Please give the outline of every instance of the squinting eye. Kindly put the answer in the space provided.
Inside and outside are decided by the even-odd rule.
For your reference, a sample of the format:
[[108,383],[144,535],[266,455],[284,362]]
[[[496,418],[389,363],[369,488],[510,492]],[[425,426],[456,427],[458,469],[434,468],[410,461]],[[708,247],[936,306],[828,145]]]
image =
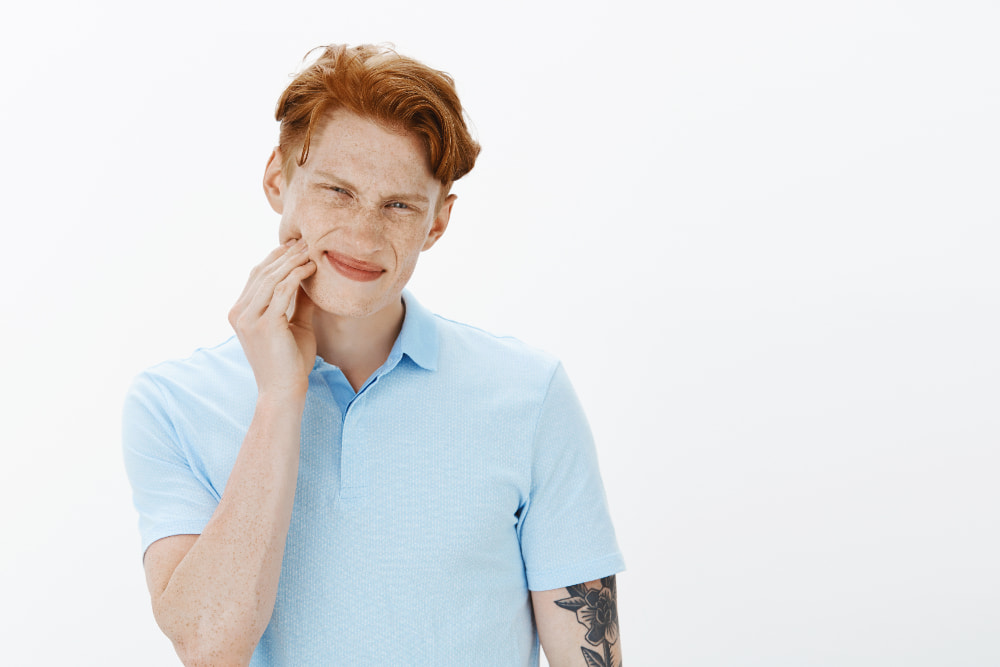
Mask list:
[[394,207],[402,209],[407,209],[410,207],[409,206],[401,202],[393,202],[389,204],[390,207]]

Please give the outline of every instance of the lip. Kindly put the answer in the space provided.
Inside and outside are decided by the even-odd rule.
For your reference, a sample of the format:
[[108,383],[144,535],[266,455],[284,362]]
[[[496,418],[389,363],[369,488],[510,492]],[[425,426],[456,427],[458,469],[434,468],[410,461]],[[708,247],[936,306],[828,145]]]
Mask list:
[[340,274],[352,280],[360,282],[368,282],[376,280],[381,277],[384,269],[380,266],[352,258],[352,257],[331,251],[326,251],[324,254],[329,264]]

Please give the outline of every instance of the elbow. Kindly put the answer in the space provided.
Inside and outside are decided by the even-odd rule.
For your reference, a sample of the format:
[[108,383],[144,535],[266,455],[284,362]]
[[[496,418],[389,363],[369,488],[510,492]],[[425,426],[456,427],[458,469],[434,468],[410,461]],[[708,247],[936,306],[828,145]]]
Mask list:
[[244,667],[249,665],[253,652],[253,646],[248,650],[235,642],[225,643],[215,642],[195,641],[189,640],[172,640],[175,651],[185,667],[194,667],[239,666]]
[[251,632],[240,632],[207,622],[200,615],[170,614],[161,609],[159,613],[154,613],[157,622],[163,632],[172,643],[175,651],[182,663],[186,667],[245,666],[249,664],[257,642],[250,639]]
[[175,652],[183,665],[186,667],[196,667],[211,665],[211,653],[194,644],[194,642],[171,638]]
[[249,658],[238,655],[227,655],[216,652],[200,653],[182,653],[178,650],[178,655],[182,663],[186,667],[217,667],[222,665],[244,667],[248,666],[250,662]]

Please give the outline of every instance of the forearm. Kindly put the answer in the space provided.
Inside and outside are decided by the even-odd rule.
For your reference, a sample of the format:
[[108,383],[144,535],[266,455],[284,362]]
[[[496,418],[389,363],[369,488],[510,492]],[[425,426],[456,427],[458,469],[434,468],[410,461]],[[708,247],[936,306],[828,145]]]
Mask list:
[[272,615],[294,498],[299,458],[299,442],[305,395],[291,394],[281,397],[259,396],[255,413],[216,511],[200,536],[175,569],[154,607],[160,625],[186,663],[232,664],[248,662]]
[[564,588],[531,593],[536,624],[540,640],[548,662],[553,667],[621,667],[622,659],[617,607],[617,584],[615,574],[604,578]]

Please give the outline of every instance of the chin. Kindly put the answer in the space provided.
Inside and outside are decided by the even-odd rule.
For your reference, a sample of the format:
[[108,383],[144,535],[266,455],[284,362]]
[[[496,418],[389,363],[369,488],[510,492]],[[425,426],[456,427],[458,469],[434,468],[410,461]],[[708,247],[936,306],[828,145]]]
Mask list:
[[341,289],[331,285],[311,283],[307,280],[303,284],[303,289],[319,310],[334,316],[358,319],[363,319],[376,314],[400,298],[400,294],[395,294],[390,291],[379,290],[374,293],[366,294],[361,290],[349,290]]

